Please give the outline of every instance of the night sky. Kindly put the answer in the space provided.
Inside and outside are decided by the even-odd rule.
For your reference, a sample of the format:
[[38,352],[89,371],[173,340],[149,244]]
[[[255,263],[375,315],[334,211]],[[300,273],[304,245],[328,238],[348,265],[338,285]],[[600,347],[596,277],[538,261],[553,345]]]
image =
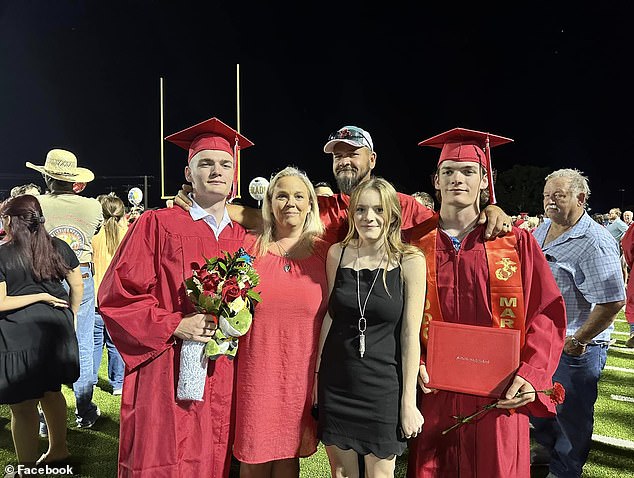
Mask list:
[[[269,2],[258,2],[258,8],[236,2],[139,1],[119,2],[0,0],[0,148],[0,197],[6,196],[11,186],[32,181],[44,185],[37,173],[24,167],[25,160],[43,165],[47,151],[55,147],[69,149],[99,178],[84,190],[91,197],[114,188],[120,196],[143,181],[132,176],[150,175],[149,207],[160,207],[160,78],[164,77],[164,136],[214,116],[236,126],[236,64],[240,64],[240,130],[256,144],[242,153],[241,195],[249,204],[248,184],[255,176],[267,177],[290,163],[305,170],[313,181],[333,181],[330,157],[321,151],[329,133],[349,123],[370,131],[379,157],[375,173],[392,181],[401,192],[431,191],[430,178],[439,150],[416,146],[419,141],[456,126],[512,137],[516,142],[492,150],[494,166],[501,172],[515,164],[545,166],[550,168],[575,167],[589,175],[592,194],[589,203],[595,213],[614,207],[634,208],[630,143],[634,137],[631,70],[633,40],[631,22],[634,11],[629,2],[532,2],[498,9],[475,1],[466,9],[451,1],[445,6],[398,7],[398,1],[376,9],[361,2],[294,2],[295,7],[278,9]],[[187,153],[165,142],[166,194],[175,194],[182,182]]]

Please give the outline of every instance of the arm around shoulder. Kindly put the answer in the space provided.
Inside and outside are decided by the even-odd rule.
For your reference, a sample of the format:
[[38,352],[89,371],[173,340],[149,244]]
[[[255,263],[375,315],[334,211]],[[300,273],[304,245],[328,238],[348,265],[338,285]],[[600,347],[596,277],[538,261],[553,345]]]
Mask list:
[[503,236],[511,230],[512,224],[512,220],[498,205],[489,205],[480,213],[479,224],[486,224],[485,235],[485,239],[492,239]]
[[262,214],[260,209],[248,207],[243,205],[233,204],[227,204],[227,210],[232,221],[234,221],[240,224],[248,230],[255,231],[261,231],[263,226]]

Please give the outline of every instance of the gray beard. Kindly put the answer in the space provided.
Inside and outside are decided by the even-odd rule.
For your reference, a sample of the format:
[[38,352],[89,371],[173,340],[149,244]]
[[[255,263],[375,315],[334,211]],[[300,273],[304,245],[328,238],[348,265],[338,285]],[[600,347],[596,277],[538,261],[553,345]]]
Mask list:
[[340,192],[347,195],[351,195],[352,191],[360,182],[357,176],[352,177],[348,175],[346,176],[338,176],[336,179],[338,188]]
[[361,178],[365,176],[366,172],[361,171],[357,171],[357,175],[351,176],[347,174],[343,176],[338,175],[334,178],[337,180],[337,186],[340,192],[349,196],[352,194],[352,190],[361,182]]

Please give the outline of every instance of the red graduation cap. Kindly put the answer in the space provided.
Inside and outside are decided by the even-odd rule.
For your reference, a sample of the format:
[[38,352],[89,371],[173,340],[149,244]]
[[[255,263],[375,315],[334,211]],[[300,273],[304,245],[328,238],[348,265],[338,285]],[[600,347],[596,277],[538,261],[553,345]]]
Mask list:
[[496,201],[493,185],[491,162],[490,148],[508,143],[513,141],[512,139],[484,132],[462,128],[454,128],[422,141],[417,144],[420,146],[429,146],[438,148],[442,148],[438,163],[438,167],[443,161],[450,160],[460,162],[478,162],[487,172],[490,197],[490,203],[495,205]]
[[191,161],[192,157],[202,150],[215,150],[224,151],[232,155],[234,159],[234,176],[231,195],[231,199],[235,197],[237,193],[237,181],[239,172],[238,155],[238,151],[254,145],[252,142],[238,132],[215,117],[213,117],[183,130],[168,136],[165,139],[188,151],[188,162]]

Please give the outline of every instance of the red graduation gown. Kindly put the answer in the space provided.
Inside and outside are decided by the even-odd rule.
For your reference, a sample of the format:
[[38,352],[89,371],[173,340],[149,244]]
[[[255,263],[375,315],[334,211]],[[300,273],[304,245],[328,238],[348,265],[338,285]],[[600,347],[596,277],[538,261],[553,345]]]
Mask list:
[[180,402],[175,400],[178,375],[180,341],[172,335],[183,316],[193,311],[182,282],[192,275],[193,262],[202,265],[203,259],[220,255],[223,250],[234,252],[242,245],[246,230],[235,223],[224,228],[218,241],[204,220],[193,221],[189,213],[180,208],[144,212],[134,223],[118,249],[99,289],[99,305],[106,326],[126,364],[121,410],[118,476],[140,478],[184,478],[199,477],[224,478],[228,476],[231,458],[230,420],[232,411],[233,363],[223,358],[209,364],[203,402]]
[[[347,217],[350,198],[348,195],[338,193],[332,196],[318,196],[318,200],[320,213],[320,217],[326,228],[326,231],[323,237],[325,241],[332,244],[343,240],[348,230],[348,224]],[[407,234],[408,230],[422,223],[433,216],[433,211],[419,203],[413,196],[401,193],[397,193],[401,207],[402,223],[401,229]]]
[[[536,416],[552,416],[555,410],[554,405],[545,394],[538,394],[535,401],[510,415],[505,411],[493,409],[476,421],[453,430],[443,436],[441,432],[456,423],[452,416],[466,416],[480,409],[493,399],[443,391],[426,395],[419,391],[419,406],[425,419],[423,433],[410,442],[408,478],[451,476],[490,478],[499,477],[530,478],[530,451],[528,414]],[[564,301],[539,245],[528,231],[514,228],[520,260],[526,313],[526,340],[521,352],[518,374],[527,380],[538,390],[552,388],[552,377],[557,367],[563,346],[566,324]],[[448,236],[439,231],[437,235],[437,282],[443,320],[490,327],[492,323],[488,284],[489,274],[483,239],[484,226],[479,226],[463,240],[460,251],[456,252]]]
[[625,314],[628,324],[634,324],[634,279],[631,278],[634,274],[634,226],[630,226],[624,235],[621,240],[621,244],[626,263],[630,271],[630,272],[626,289],[626,307]]

